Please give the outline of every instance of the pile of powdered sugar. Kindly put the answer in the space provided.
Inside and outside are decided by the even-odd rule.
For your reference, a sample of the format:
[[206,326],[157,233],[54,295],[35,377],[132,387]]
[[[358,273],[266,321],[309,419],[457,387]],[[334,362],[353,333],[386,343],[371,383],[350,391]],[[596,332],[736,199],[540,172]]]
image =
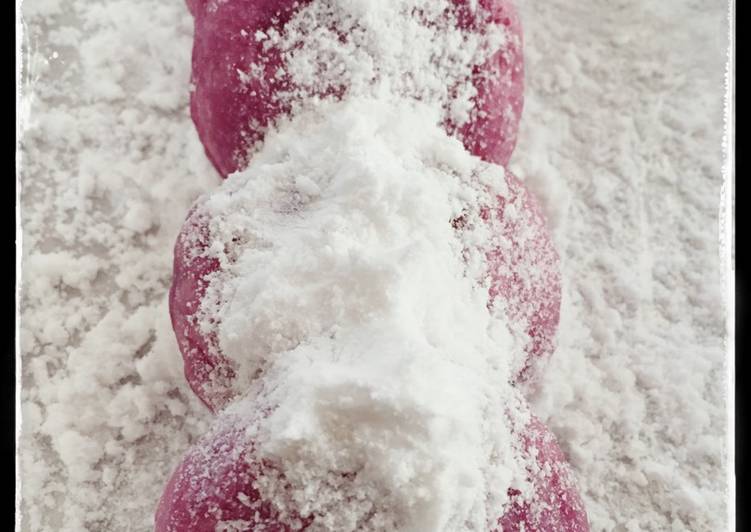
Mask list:
[[[278,463],[285,476],[274,483],[264,476],[261,493],[295,515],[315,515],[320,530],[484,530],[500,518],[508,493],[496,487],[509,485],[531,494],[520,449],[521,440],[513,428],[526,425],[530,415],[511,383],[513,359],[525,354],[508,332],[505,320],[493,318],[487,309],[485,252],[501,238],[471,205],[488,205],[506,191],[503,168],[471,156],[439,126],[440,109],[399,100],[351,97],[296,116],[271,134],[247,170],[231,175],[218,191],[201,200],[191,216],[207,218],[209,247],[202,254],[219,261],[220,269],[212,275],[199,313],[204,337],[216,335],[222,355],[232,361],[238,377],[232,382],[234,393],[246,399],[229,410],[272,413],[246,432],[255,445],[255,457]],[[450,222],[463,215],[464,228],[460,233]]]
[[[205,218],[208,231],[206,257],[217,260],[221,270],[213,274],[200,310],[202,334],[218,336],[220,350],[240,367],[237,392],[244,390],[269,356],[292,349],[310,337],[335,334],[370,318],[393,317],[420,331],[426,326],[439,335],[444,331],[480,338],[479,332],[488,326],[485,251],[503,240],[481,216],[481,205],[494,205],[496,194],[505,194],[504,169],[470,156],[456,139],[449,138],[437,124],[438,110],[400,100],[349,98],[343,103],[326,103],[311,112],[299,114],[275,131],[246,171],[232,175],[219,191],[200,201],[191,217]],[[513,353],[510,345],[498,359],[508,366]],[[461,216],[467,229],[457,231],[450,222]],[[497,378],[511,380],[507,370]]]
[[[511,167],[544,201],[563,261],[564,297],[559,347],[531,408],[553,429],[577,474],[593,530],[725,530],[726,415],[723,340],[725,311],[721,294],[717,220],[721,180],[722,102],[727,23],[725,2],[617,2],[601,0],[586,4],[552,0],[520,3],[525,31],[528,88],[519,146]],[[148,531],[163,484],[189,445],[209,428],[209,415],[186,385],[166,305],[175,237],[193,200],[220,184],[205,156],[187,112],[192,22],[182,0],[25,0],[21,206],[23,248],[20,305],[22,530]],[[297,482],[303,483],[311,455],[290,442],[311,434],[337,440],[340,432],[293,424],[294,433],[257,428],[273,453],[300,467]],[[331,380],[277,412],[280,424],[296,419],[297,405],[312,397],[325,403],[328,383],[338,394],[341,380],[331,371]],[[444,401],[420,405],[393,421],[415,431],[412,420],[455,409]],[[337,424],[359,414],[368,380],[351,389],[352,409],[337,413]],[[325,359],[333,354],[325,338],[310,348]],[[465,440],[479,449],[484,438],[477,424]],[[480,346],[468,350],[482,367]],[[310,376],[300,370],[293,381],[304,384]],[[451,345],[450,330],[433,331]],[[400,380],[389,393],[406,395]],[[382,330],[360,332],[386,340]],[[485,401],[478,389],[469,406]],[[432,427],[435,442],[446,427]],[[393,415],[385,395],[383,415]],[[467,382],[485,382],[470,371]],[[458,351],[446,349],[446,364]],[[472,487],[488,481],[475,476]]]

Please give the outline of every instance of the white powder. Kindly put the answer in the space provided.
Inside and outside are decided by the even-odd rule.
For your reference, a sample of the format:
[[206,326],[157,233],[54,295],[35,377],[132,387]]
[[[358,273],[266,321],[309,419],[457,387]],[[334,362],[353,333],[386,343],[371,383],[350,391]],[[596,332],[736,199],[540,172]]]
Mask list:
[[[420,329],[476,336],[488,322],[484,253],[502,237],[480,218],[480,208],[467,212],[466,205],[495,205],[495,196],[486,190],[505,193],[504,169],[468,155],[458,141],[451,139],[435,124],[435,110],[405,102],[352,98],[341,104],[330,104],[297,116],[272,135],[249,169],[230,177],[219,192],[202,201],[192,216],[208,219],[209,257],[218,259],[222,272],[214,274],[201,308],[203,335],[217,333],[221,351],[241,368],[236,386],[239,394],[262,369],[267,356],[293,348],[312,336],[331,335],[372,318],[394,315]],[[506,365],[512,358],[511,346],[495,348]],[[466,229],[460,232],[452,227],[451,221],[464,215]],[[472,301],[465,296],[466,286],[472,286]],[[445,301],[456,302],[446,310]]]
[[[508,495],[500,486],[523,488],[525,465],[507,411],[523,426],[526,409],[518,412],[520,398],[510,385],[512,358],[523,354],[507,331],[505,320],[493,319],[487,309],[487,285],[476,282],[485,276],[484,253],[497,240],[478,210],[468,212],[465,205],[488,205],[505,192],[504,169],[471,156],[436,124],[439,109],[398,101],[350,98],[297,116],[271,135],[248,169],[230,177],[220,190],[201,201],[193,216],[208,216],[209,246],[205,254],[220,261],[222,271],[212,276],[202,308],[204,334],[217,333],[222,354],[235,363],[238,379],[232,384],[238,394],[251,390],[241,408],[274,413],[249,433],[259,457],[279,461],[285,478],[262,486],[266,501],[292,500],[286,506],[291,515],[316,515],[315,530],[484,531],[500,517]],[[458,232],[450,222],[463,214],[466,229]]]
[[487,530],[501,515],[508,495],[496,486],[513,486],[529,492],[518,442],[510,437],[511,422],[504,414],[504,406],[515,412],[518,424],[528,414],[517,396],[510,401],[508,390],[501,406],[498,392],[485,375],[467,367],[466,360],[475,353],[465,347],[459,363],[455,353],[424,345],[411,330],[407,333],[392,322],[360,327],[334,340],[321,338],[302,345],[276,364],[265,379],[264,385],[270,387],[248,405],[242,401],[236,408],[256,409],[260,406],[279,405],[275,411],[246,434],[257,443],[257,456],[278,465],[285,477],[260,476],[258,486],[262,496],[287,510],[281,515],[317,515],[311,530],[440,531]]
[[[550,0],[546,2],[520,2],[526,31],[527,103],[514,170],[544,199],[563,259],[565,290],[560,343],[534,407],[556,434],[577,473],[594,530],[725,530],[725,408],[721,335],[724,312],[719,287],[716,231],[721,155],[726,2],[577,2]],[[197,196],[218,184],[186,113],[192,24],[182,0],[25,0],[27,48],[23,107],[31,110],[24,127],[21,211],[24,241],[20,341],[23,370],[21,460],[24,531],[148,531],[165,480],[193,439],[208,429],[206,412],[187,387],[164,300],[171,276],[172,245],[187,210]],[[290,462],[305,463],[305,455],[281,440],[275,451]],[[129,210],[148,208],[149,227]]]

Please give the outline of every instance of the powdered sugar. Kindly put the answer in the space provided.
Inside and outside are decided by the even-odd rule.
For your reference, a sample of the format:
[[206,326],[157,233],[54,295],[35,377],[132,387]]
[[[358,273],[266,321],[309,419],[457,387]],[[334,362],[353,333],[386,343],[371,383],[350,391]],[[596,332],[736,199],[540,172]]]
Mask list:
[[[311,336],[330,335],[369,318],[390,315],[436,331],[463,329],[455,322],[467,309],[460,288],[453,288],[463,269],[470,268],[469,279],[483,279],[485,271],[480,245],[492,242],[488,226],[481,220],[479,210],[465,214],[467,225],[474,229],[463,231],[463,243],[449,222],[462,215],[466,204],[487,204],[494,199],[487,187],[505,186],[503,169],[472,159],[457,141],[451,140],[435,124],[431,108],[350,98],[345,103],[325,106],[310,115],[303,114],[275,133],[247,171],[231,176],[220,192],[200,203],[193,216],[208,217],[209,243],[208,255],[218,258],[221,270],[210,282],[201,315],[207,316],[201,329],[208,335],[216,323],[221,351],[241,365],[251,364],[239,373],[246,377],[262,371],[257,362],[269,354],[291,349]],[[481,309],[461,320],[475,335],[487,320],[485,286],[476,284],[474,305]],[[444,309],[443,301],[453,301],[461,311],[425,316],[426,309]],[[249,382],[238,382],[240,390]]]
[[[220,190],[200,202],[191,216],[208,218],[207,257],[217,259],[221,268],[212,276],[198,315],[204,336],[217,336],[220,352],[232,362],[235,394],[246,398],[231,411],[272,412],[249,431],[259,461],[272,460],[285,475],[277,480],[259,474],[260,494],[294,516],[316,514],[312,530],[484,530],[499,517],[508,494],[496,486],[523,485],[525,465],[504,411],[517,412],[519,397],[510,385],[512,360],[524,354],[507,332],[505,320],[493,319],[487,307],[484,254],[495,238],[479,209],[468,211],[465,205],[487,205],[507,190],[503,170],[469,155],[435,123],[439,109],[398,101],[351,97],[296,116],[271,135],[248,169],[230,177]],[[460,233],[449,222],[463,215],[465,227]]]

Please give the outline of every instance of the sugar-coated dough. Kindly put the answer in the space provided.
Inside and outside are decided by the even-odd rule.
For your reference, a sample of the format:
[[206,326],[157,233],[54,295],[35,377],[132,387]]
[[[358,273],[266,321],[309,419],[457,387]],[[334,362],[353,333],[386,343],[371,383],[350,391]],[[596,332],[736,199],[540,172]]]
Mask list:
[[[467,72],[453,79],[460,60],[443,60],[447,78],[426,76],[426,90],[410,93],[410,69],[398,70],[403,59],[377,47],[372,76],[347,76],[348,62],[367,63],[368,55],[347,47],[350,39],[366,48],[377,24],[366,31],[379,9],[359,0],[342,9],[314,0],[286,12],[287,22],[281,22],[278,3],[271,14],[255,3],[256,13],[280,27],[239,32],[259,45],[262,61],[236,71],[245,91],[255,82],[270,95],[260,102],[271,126],[281,112],[293,115],[274,129],[247,169],[233,173],[220,189],[200,199],[190,212],[176,243],[170,311],[191,388],[212,411],[220,413],[212,432],[192,449],[170,480],[157,511],[157,530],[329,530],[377,532],[391,530],[588,530],[586,516],[568,466],[551,433],[530,414],[516,384],[533,380],[538,363],[552,353],[560,306],[559,261],[537,204],[522,182],[492,159],[499,151],[483,135],[483,121],[514,114],[510,103],[500,115],[476,107],[487,101],[484,66],[497,59],[497,51],[472,64],[483,48],[497,49],[489,28],[510,27],[510,18],[492,18],[496,4],[452,2],[453,31],[431,16],[432,6],[400,14],[426,23],[428,38],[419,45],[429,51],[439,33],[438,52],[464,42]],[[197,19],[218,12],[223,4],[192,4]],[[251,151],[236,148],[232,159],[241,169]],[[377,81],[394,93],[358,93]],[[305,39],[296,43],[279,36],[290,26]],[[488,414],[500,405],[507,413],[500,421]],[[442,97],[435,79],[452,87]],[[398,71],[409,80],[388,78]],[[474,106],[468,113],[462,97]]]
[[[269,36],[283,33],[286,24],[302,9],[316,3],[325,5],[324,0],[227,0],[223,1],[189,0],[188,4],[195,17],[195,34],[193,47],[191,113],[207,155],[223,177],[245,167],[256,144],[264,139],[267,128],[282,115],[288,114],[300,100],[314,97],[339,96],[350,89],[367,73],[354,72],[366,61],[358,59],[350,64],[319,65],[326,75],[316,72],[311,76],[325,78],[324,82],[300,86],[293,68]],[[453,11],[455,29],[479,35],[494,27],[506,28],[506,41],[479,64],[472,64],[471,58],[448,58],[446,67],[433,67],[429,59],[437,55],[430,50],[424,50],[425,61],[415,65],[396,58],[390,71],[380,65],[374,67],[380,76],[399,78],[395,92],[419,99],[430,99],[435,92],[445,92],[437,103],[446,107],[444,125],[449,132],[458,136],[470,152],[488,161],[506,165],[516,143],[517,129],[523,106],[523,61],[521,27],[515,7],[510,0],[445,0]],[[329,56],[351,56],[350,48],[331,51],[332,44],[321,37],[321,59],[304,57],[300,61],[306,65],[314,60],[324,64]],[[366,45],[347,41],[348,36],[343,33],[340,38],[350,46],[359,47],[367,61],[384,63],[377,54],[384,53],[378,46],[365,50]],[[450,106],[460,100],[467,100],[459,107],[469,107],[466,118],[456,119]],[[439,90],[423,81],[429,75],[443,83]],[[321,33],[300,36],[303,42],[314,43]],[[380,30],[376,24],[363,39],[380,39],[382,35],[370,35]],[[419,42],[411,42],[411,53],[418,59]],[[453,49],[462,50],[461,42],[451,41]],[[415,79],[416,88],[403,81],[410,77]],[[433,93],[428,94],[421,84],[427,85]],[[471,82],[471,87],[461,87],[463,82]]]
[[[544,364],[555,350],[555,342],[560,316],[561,294],[560,259],[553,243],[537,200],[524,184],[510,172],[506,172],[508,191],[506,197],[499,195],[497,207],[488,214],[495,231],[500,231],[510,245],[505,248],[496,247],[487,251],[488,269],[492,280],[489,305],[503,305],[508,321],[521,327],[516,333],[524,339],[524,347],[527,357],[524,364],[516,370],[516,382],[533,384]],[[514,214],[509,213],[506,209],[514,209]]]
[[[229,415],[219,419],[215,429],[190,449],[177,467],[165,488],[157,509],[155,532],[212,532],[216,530],[239,532],[262,530],[281,532],[310,529],[317,517],[296,515],[290,520],[296,524],[294,528],[289,525],[290,519],[281,520],[279,510],[272,501],[264,500],[254,484],[266,474],[278,475],[274,464],[258,460],[254,454],[254,444],[246,438],[243,419]],[[587,516],[572,473],[554,436],[545,425],[533,416],[524,429],[515,435],[521,442],[520,449],[529,464],[528,469],[533,494],[525,498],[520,492],[512,487],[498,487],[508,491],[512,498],[491,532],[589,532]]]
[[[516,383],[533,382],[554,350],[560,310],[561,292],[559,260],[537,203],[523,183],[506,171],[507,195],[497,195],[497,206],[483,209],[483,216],[494,232],[502,236],[507,246],[487,248],[485,252],[490,283],[488,305],[506,317],[512,330],[523,344],[526,355],[523,363],[514,369]],[[209,244],[213,239],[208,226],[209,219],[199,206],[190,213],[177,240],[175,248],[173,281],[169,301],[173,326],[184,361],[186,377],[192,389],[210,409],[217,411],[224,407],[237,393],[233,388],[235,370],[230,360],[223,356],[214,334],[201,331],[196,317],[211,276],[220,271],[219,261],[206,255]],[[237,245],[232,242],[223,242],[222,249]],[[461,219],[452,222],[461,233]]]
[[205,218],[200,217],[191,211],[177,240],[174,251],[173,278],[169,296],[169,307],[172,324],[184,362],[184,370],[187,381],[198,397],[212,410],[218,410],[230,401],[234,393],[230,387],[235,375],[230,361],[221,355],[214,335],[202,333],[196,320],[196,316],[208,284],[208,277],[220,269],[218,259],[205,255],[209,236]]
[[247,462],[251,455],[243,436],[244,426],[230,426],[224,431],[216,431],[205,437],[189,450],[173,474],[166,486],[158,506],[155,519],[155,532],[213,532],[217,530],[246,531],[264,530],[278,532],[287,532],[293,529],[279,522],[277,513],[271,503],[261,500],[258,491],[252,486],[255,479],[253,469],[259,465]]
[[522,435],[523,444],[527,455],[534,458],[534,465],[528,469],[534,490],[534,495],[531,501],[523,501],[521,495],[512,491],[512,504],[498,522],[500,526],[493,532],[589,532],[588,518],[571,469],[553,434],[540,420],[533,416]]

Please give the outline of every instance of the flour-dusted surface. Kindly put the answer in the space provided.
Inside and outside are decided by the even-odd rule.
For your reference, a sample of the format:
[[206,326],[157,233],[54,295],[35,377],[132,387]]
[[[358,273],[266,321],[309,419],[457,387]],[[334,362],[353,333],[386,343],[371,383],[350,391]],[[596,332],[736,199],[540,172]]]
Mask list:
[[726,530],[725,474],[726,392],[723,339],[725,316],[721,290],[718,217],[722,179],[723,100],[727,25],[725,2],[617,2],[602,0],[586,3],[560,1],[523,3],[529,89],[516,162],[533,189],[545,198],[562,258],[564,291],[559,343],[536,403],[537,411],[556,433],[577,471],[594,530]]
[[166,305],[171,269],[171,248],[187,209],[196,196],[218,182],[202,151],[187,113],[191,19],[181,1],[41,2],[24,2],[28,43],[26,79],[31,78],[25,98],[30,111],[23,143],[22,201],[23,257],[20,342],[23,356],[22,427],[21,452],[24,530],[148,531],[163,483],[191,440],[206,431],[208,417],[184,382]]
[[[525,31],[528,86],[520,142],[511,167],[543,199],[563,262],[564,302],[559,347],[532,407],[555,432],[578,475],[594,530],[723,530],[725,526],[725,454],[724,309],[721,297],[718,210],[721,181],[722,100],[727,26],[725,2],[575,2],[554,0],[519,2]],[[191,441],[207,430],[209,416],[187,388],[166,307],[174,239],[193,199],[220,182],[205,157],[187,114],[191,19],[181,0],[25,0],[27,55],[22,184],[23,270],[21,341],[23,372],[21,456],[24,504],[23,530],[148,531],[163,484]]]

